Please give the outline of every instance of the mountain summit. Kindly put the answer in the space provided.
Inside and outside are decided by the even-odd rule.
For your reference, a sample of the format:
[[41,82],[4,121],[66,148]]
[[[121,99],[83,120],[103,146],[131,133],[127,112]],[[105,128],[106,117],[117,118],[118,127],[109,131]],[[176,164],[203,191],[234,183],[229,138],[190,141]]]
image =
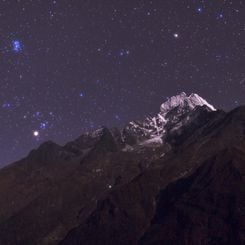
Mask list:
[[189,96],[187,96],[185,92],[183,92],[178,95],[170,97],[167,101],[162,104],[160,108],[161,114],[166,114],[171,110],[177,107],[182,107],[180,108],[187,107],[190,109],[193,109],[198,106],[206,106],[211,110],[217,110],[204,99],[197,94],[193,93]]
[[228,113],[216,109],[205,100],[196,94],[187,95],[182,93],[168,99],[160,108],[160,112],[155,117],[148,117],[144,120],[131,122],[123,129],[103,127],[91,133],[84,134],[63,146],[50,142],[43,143],[38,149],[31,151],[27,157],[0,170],[0,244],[9,245],[31,244],[46,245],[115,245],[183,244],[212,245],[216,244],[235,245],[245,244],[245,107],[240,107]]
[[198,95],[193,93],[188,97],[184,91],[178,95],[170,97],[169,99],[160,106],[160,112],[156,116],[152,117],[148,117],[143,121],[134,121],[130,122],[128,126],[124,130],[125,139],[126,143],[131,144],[137,144],[152,145],[161,144],[163,139],[166,138],[169,132],[175,130],[181,130],[185,124],[189,124],[198,114],[192,111],[200,110],[208,112],[217,110],[204,99]]

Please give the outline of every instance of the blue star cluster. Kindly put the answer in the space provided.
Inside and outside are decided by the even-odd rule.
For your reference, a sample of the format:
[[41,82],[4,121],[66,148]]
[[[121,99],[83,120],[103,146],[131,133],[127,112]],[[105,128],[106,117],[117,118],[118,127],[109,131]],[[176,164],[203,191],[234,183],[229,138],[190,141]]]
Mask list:
[[245,2],[238,0],[127,0],[112,0],[108,1],[94,0],[89,1],[73,0],[24,0],[12,1],[0,0],[0,119],[1,123],[0,136],[0,166],[18,159],[24,156],[43,141],[50,140],[62,144],[77,137],[87,131],[91,131],[102,125],[123,127],[129,120],[143,119],[146,115],[158,112],[160,104],[168,97],[182,91],[198,93],[217,107],[227,110],[245,103]]
[[12,47],[13,51],[18,53],[19,52],[21,51],[21,45],[20,41],[16,40],[13,40],[12,43]]

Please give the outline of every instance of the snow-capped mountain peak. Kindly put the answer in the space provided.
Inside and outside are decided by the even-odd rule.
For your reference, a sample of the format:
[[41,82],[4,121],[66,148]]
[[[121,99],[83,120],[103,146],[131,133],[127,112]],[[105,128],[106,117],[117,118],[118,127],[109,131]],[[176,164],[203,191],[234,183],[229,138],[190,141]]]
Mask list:
[[145,145],[154,141],[155,138],[158,138],[157,142],[161,142],[159,138],[163,139],[167,137],[168,133],[174,131],[179,130],[185,125],[191,123],[193,117],[197,116],[194,115],[197,107],[201,107],[206,106],[202,109],[208,112],[217,110],[204,99],[197,94],[193,93],[188,96],[184,91],[178,95],[170,97],[169,99],[160,106],[160,112],[156,116],[152,117],[148,117],[142,122],[138,121],[134,121],[129,123],[129,125],[125,128],[123,133],[125,141],[131,145],[136,144]]
[[215,108],[211,105],[204,99],[198,95],[194,93],[193,93],[189,96],[187,96],[185,92],[183,92],[178,95],[170,97],[167,101],[162,104],[160,108],[160,112],[161,114],[165,114],[169,112],[172,109],[179,106],[182,107],[186,107],[186,105],[189,109],[193,109],[197,106],[201,106],[205,105],[211,109],[211,110],[215,110]]

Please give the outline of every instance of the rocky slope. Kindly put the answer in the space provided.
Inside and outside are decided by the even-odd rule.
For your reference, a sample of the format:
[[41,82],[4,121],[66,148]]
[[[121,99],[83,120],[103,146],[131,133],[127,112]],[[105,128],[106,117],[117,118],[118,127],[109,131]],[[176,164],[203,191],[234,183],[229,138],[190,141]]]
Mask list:
[[31,152],[26,158],[5,168],[0,171],[0,244],[112,244],[245,244],[245,184],[244,180],[245,168],[245,108],[241,107],[227,113],[216,109],[198,95],[181,93],[161,105],[160,113],[155,117],[149,117],[141,122],[131,122],[123,130],[102,128],[92,133],[84,135],[62,147],[52,142],[47,142]]

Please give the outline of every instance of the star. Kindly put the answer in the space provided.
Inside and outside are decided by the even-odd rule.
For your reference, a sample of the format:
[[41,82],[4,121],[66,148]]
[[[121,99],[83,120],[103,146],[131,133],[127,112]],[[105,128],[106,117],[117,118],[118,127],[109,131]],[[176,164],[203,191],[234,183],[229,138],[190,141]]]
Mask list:
[[119,53],[120,56],[128,56],[130,53],[130,51],[126,49],[122,49]]
[[35,130],[34,132],[33,130],[33,135],[34,137],[38,137],[39,135],[39,131]]
[[19,40],[13,40],[12,43],[12,50],[17,53],[19,53],[20,52],[22,48],[21,49],[21,44]]
[[39,111],[35,111],[37,112],[33,113],[32,117],[35,118],[36,118],[40,117],[41,113]]
[[114,118],[117,120],[121,120],[120,116],[116,114],[115,113]]
[[2,108],[10,108],[11,106],[11,104],[7,102],[5,102],[2,104]]
[[173,37],[174,36],[176,38],[180,37],[179,36],[179,34],[178,33],[174,33]]
[[40,125],[40,129],[41,129],[45,130],[47,127],[48,126],[48,122],[46,120],[45,122],[41,122]]
[[200,14],[201,13],[203,12],[203,8],[202,7],[198,7],[197,10]]
[[225,17],[224,16],[223,13],[219,13],[221,14],[218,14],[217,19],[221,19]]

